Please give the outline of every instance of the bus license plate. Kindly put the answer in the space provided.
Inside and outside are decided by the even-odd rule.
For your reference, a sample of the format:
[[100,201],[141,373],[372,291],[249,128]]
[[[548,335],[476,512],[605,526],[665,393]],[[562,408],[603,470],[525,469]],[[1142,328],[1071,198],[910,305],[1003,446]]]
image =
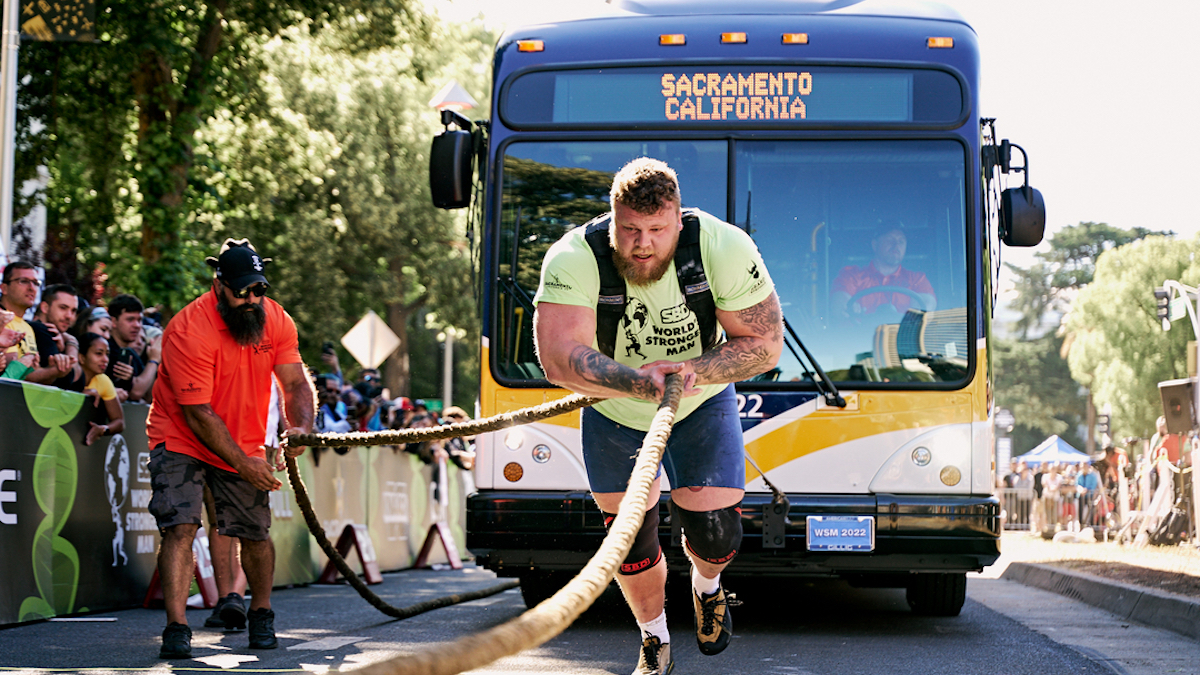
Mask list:
[[807,551],[833,551],[866,552],[873,551],[875,540],[875,522],[873,516],[807,516]]

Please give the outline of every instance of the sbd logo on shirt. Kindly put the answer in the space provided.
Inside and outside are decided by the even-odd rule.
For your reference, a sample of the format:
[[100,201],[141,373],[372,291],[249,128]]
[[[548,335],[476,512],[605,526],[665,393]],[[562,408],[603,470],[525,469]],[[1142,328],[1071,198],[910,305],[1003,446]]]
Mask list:
[[187,386],[180,388],[180,393],[193,394],[197,394],[203,391],[202,387],[198,387],[193,384],[195,383],[189,382]]
[[255,355],[267,355],[271,353],[273,349],[273,343],[269,342],[262,342],[251,346]]

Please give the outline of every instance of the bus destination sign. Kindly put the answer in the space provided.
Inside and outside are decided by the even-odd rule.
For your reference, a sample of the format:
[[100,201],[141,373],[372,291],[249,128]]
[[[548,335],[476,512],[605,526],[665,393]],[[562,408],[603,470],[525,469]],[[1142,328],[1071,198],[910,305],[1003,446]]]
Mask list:
[[743,72],[722,74],[717,72],[663,73],[661,80],[665,119],[670,121],[693,120],[806,120],[806,106],[803,98],[813,92],[813,75],[809,72],[781,71],[777,72]]
[[501,113],[506,123],[518,128],[529,126],[577,126],[645,124],[667,125],[848,123],[859,124],[949,123],[964,120],[961,88],[956,78],[947,71],[895,68],[813,66],[804,68],[768,66],[687,68],[668,66],[534,71],[518,75],[503,91]]

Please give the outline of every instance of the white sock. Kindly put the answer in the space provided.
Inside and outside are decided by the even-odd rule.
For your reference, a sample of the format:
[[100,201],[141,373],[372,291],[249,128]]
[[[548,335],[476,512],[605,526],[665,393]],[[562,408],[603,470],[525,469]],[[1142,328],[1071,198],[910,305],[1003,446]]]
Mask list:
[[691,571],[691,577],[693,588],[700,596],[715,594],[720,587],[720,573],[714,579],[709,579],[700,574],[694,565]]
[[668,644],[670,640],[665,611],[665,609],[659,616],[646,623],[637,622],[643,636],[652,635],[658,637],[663,644]]

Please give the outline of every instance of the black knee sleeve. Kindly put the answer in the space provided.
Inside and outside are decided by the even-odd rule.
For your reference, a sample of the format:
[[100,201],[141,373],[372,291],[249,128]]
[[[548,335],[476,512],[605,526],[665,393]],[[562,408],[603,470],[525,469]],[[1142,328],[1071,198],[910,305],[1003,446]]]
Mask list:
[[[657,506],[646,512],[641,526],[635,537],[628,555],[618,571],[619,574],[629,576],[639,574],[653,567],[662,558],[662,551],[658,537],[659,515],[659,510]],[[603,513],[605,528],[609,527],[615,518],[615,514]]]
[[680,520],[685,537],[688,550],[696,557],[713,564],[726,564],[734,558],[741,543],[743,534],[740,504],[714,511],[695,512],[676,507],[675,514]]

